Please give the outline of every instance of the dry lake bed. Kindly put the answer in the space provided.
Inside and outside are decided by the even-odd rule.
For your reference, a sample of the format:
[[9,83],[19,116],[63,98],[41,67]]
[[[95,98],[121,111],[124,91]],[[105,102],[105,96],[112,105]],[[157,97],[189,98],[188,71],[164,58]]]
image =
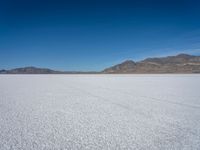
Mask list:
[[118,149],[161,150],[200,150],[200,75],[192,75],[186,74],[184,75],[0,75],[0,150],[30,150],[34,149],[43,150],[86,149],[95,150],[110,149],[114,150]]

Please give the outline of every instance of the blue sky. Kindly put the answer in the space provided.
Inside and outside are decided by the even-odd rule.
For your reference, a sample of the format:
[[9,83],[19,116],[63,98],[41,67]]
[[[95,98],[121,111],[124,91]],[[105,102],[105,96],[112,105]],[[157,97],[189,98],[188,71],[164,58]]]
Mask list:
[[200,2],[197,0],[144,0],[137,1],[131,0],[76,0],[71,1],[63,0],[7,0],[0,2],[0,69],[8,69],[18,67],[30,66],[45,67],[60,70],[76,70],[87,71],[85,70],[97,71],[127,59],[140,60],[147,57],[174,55],[180,53],[187,53],[196,55],[200,55]]

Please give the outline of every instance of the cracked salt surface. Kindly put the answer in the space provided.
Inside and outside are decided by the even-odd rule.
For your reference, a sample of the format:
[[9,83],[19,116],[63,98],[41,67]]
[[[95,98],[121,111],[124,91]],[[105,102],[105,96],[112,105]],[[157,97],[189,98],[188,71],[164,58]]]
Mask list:
[[0,150],[14,149],[12,150],[43,149],[47,150],[56,149],[142,149],[163,149],[188,149],[200,150],[200,75],[0,75]]

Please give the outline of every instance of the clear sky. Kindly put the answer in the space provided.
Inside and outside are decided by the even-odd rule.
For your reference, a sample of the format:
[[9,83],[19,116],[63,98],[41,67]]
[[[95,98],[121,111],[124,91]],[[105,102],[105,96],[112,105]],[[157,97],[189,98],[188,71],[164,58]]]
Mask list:
[[196,55],[200,54],[200,0],[106,0],[16,0],[2,0],[0,3],[0,69],[7,69],[28,66],[45,67],[60,70],[94,70],[98,71],[127,59],[140,60],[146,57],[172,55],[180,53],[187,53]]

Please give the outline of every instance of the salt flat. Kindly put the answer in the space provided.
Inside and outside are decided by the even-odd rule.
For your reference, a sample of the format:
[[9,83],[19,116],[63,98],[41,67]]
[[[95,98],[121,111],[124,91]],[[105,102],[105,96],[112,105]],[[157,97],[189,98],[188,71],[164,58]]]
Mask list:
[[143,150],[156,149],[168,150],[191,149],[195,150],[200,149],[200,75],[0,75],[0,150],[15,149],[25,150],[38,149],[44,149],[48,150],[55,149],[114,149],[139,149]]

